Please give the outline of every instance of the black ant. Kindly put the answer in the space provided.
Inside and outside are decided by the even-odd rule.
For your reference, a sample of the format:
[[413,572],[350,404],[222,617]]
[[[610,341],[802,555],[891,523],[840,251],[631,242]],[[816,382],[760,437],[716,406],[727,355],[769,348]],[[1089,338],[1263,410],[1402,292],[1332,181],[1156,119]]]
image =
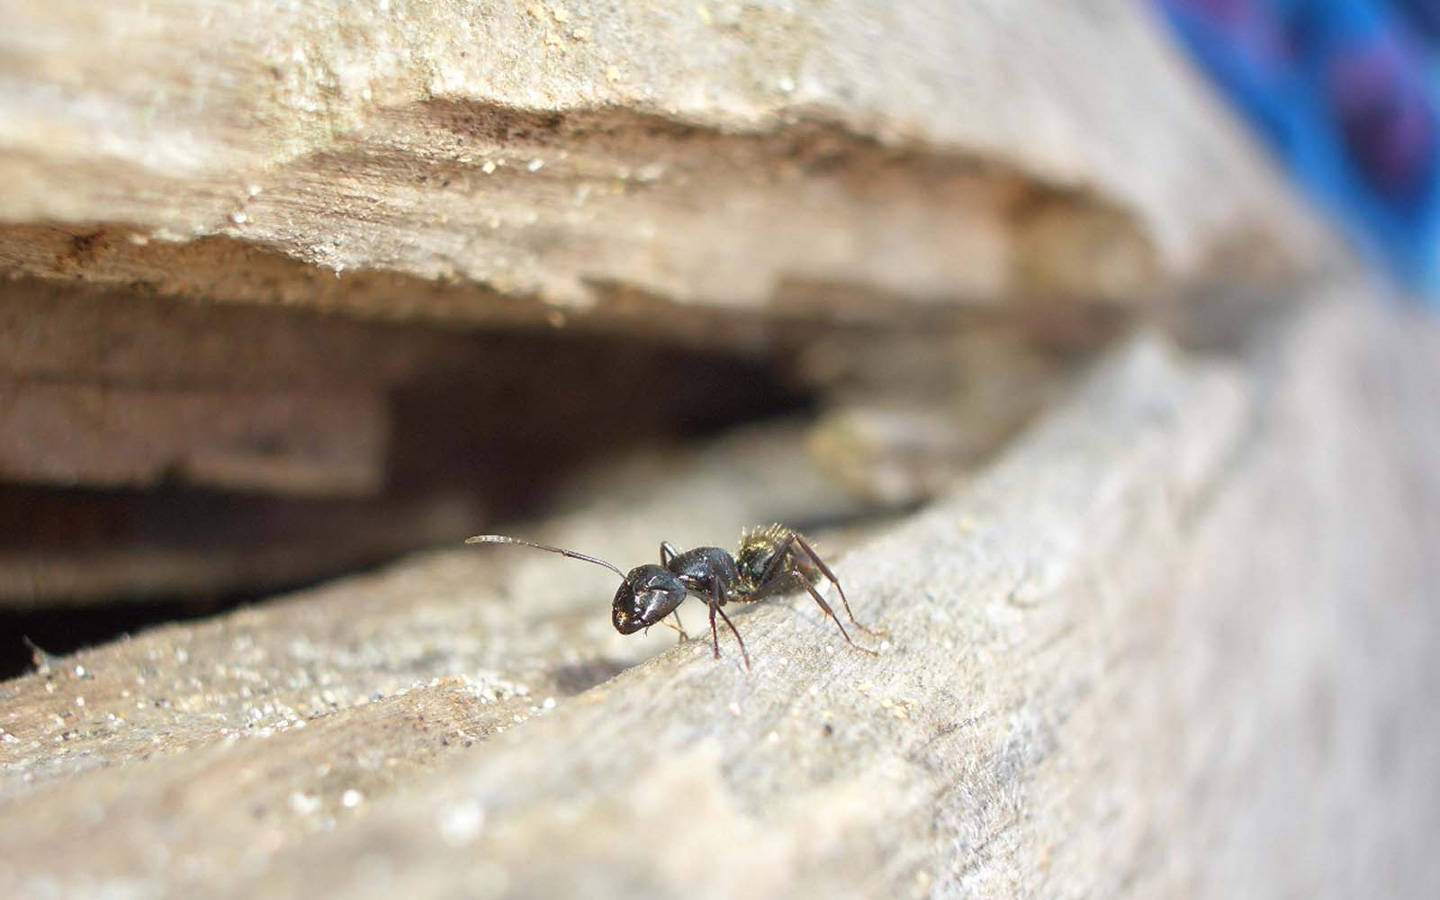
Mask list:
[[802,535],[779,524],[743,533],[736,555],[717,547],[699,547],[681,553],[667,541],[660,544],[660,565],[645,564],[624,573],[609,562],[577,552],[507,536],[489,534],[470,537],[466,544],[491,543],[519,544],[606,567],[624,579],[613,600],[612,621],[617,631],[627,635],[661,622],[674,613],[682,639],[688,637],[679,623],[677,607],[691,594],[707,603],[715,658],[719,660],[717,613],[736,637],[748,672],[751,664],[743,640],[722,607],[730,602],[751,602],[804,587],[822,609],[837,625],[846,641],[863,652],[875,655],[874,651],[856,645],[815,585],[822,576],[836,587],[850,621],[863,632],[873,633],[855,619],[838,579]]

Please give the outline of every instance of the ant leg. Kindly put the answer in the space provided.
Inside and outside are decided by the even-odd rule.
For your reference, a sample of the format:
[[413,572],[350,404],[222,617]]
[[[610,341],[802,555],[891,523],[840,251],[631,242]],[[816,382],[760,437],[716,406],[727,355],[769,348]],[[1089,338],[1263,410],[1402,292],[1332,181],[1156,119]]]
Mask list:
[[715,653],[718,660],[718,637],[715,630],[714,616],[717,612],[735,636],[742,653],[747,673],[751,670],[750,661],[746,647],[740,634],[721,607],[721,596],[720,581],[718,577],[712,575],[710,579],[711,586],[710,607],[710,618],[712,630],[712,636],[715,641]]
[[751,671],[751,665],[747,650],[740,634],[723,610],[717,606],[715,609],[735,636],[741,651],[747,673]]
[[789,556],[790,547],[798,535],[793,532],[784,540],[771,558],[765,570],[757,583],[763,585],[769,583],[781,567],[783,563]]
[[720,657],[718,646],[718,633],[716,623],[716,613],[718,606],[712,601],[708,602],[709,612],[709,622],[712,633],[713,655],[717,661]]
[[683,623],[680,619],[677,608],[672,614],[675,620],[675,625],[673,626],[678,632],[682,641],[688,640],[688,635],[683,627]]
[[677,612],[674,616],[676,623],[671,623],[668,617],[661,622],[667,627],[677,632],[679,636],[679,642],[682,643],[690,638],[683,627],[683,623],[681,623]]
[[843,589],[835,575],[814,550],[798,533],[790,535],[821,572],[836,588],[848,617],[855,626],[866,633],[874,636],[875,632],[858,622],[854,617]]
[[816,588],[799,573],[793,570],[789,570],[795,577],[797,581],[801,582],[813,598],[830,618],[835,621],[845,640],[856,649],[873,656],[879,656],[875,651],[860,646],[854,643],[833,610]]
[[660,558],[661,566],[668,569],[671,561],[678,553],[674,545],[667,541],[662,541],[660,548]]

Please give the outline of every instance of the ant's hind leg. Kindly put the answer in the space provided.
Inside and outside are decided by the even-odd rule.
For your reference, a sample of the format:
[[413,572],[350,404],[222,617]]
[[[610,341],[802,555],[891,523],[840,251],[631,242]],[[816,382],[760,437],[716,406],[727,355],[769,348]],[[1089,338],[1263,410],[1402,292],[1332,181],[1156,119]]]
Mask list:
[[853,648],[873,656],[879,656],[876,651],[860,646],[853,641],[833,610],[816,588],[808,580],[801,576],[796,579],[801,582],[812,597],[827,615],[836,623],[844,638]]
[[877,632],[858,622],[852,612],[842,586],[833,572],[806,541],[797,533],[792,535],[793,539],[829,582],[834,585],[841,599],[848,618],[859,629],[869,635],[877,636]]

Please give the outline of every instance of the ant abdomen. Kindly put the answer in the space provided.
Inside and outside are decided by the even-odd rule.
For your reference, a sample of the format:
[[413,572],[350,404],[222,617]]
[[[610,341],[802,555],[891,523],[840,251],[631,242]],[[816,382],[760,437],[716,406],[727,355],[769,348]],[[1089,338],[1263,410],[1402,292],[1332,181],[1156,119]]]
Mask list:
[[776,558],[779,553],[791,557],[790,564],[799,570],[811,582],[817,581],[820,573],[807,559],[791,552],[796,533],[791,529],[779,524],[773,524],[768,527],[743,531],[735,559],[740,574],[753,591],[770,581],[781,567],[786,565],[786,560]]

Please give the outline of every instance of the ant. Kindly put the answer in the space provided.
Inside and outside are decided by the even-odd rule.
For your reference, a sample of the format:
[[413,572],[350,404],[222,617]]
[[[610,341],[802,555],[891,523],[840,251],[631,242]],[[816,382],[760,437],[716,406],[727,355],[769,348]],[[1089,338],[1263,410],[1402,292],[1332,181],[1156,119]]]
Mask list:
[[854,648],[874,656],[875,651],[856,645],[815,584],[823,577],[835,586],[851,623],[868,634],[874,634],[854,618],[840,582],[801,534],[777,523],[766,528],[743,531],[737,552],[733,556],[723,548],[699,547],[681,553],[667,540],[660,545],[660,565],[642,564],[626,574],[607,561],[569,550],[502,535],[488,534],[469,537],[466,544],[493,543],[516,544],[550,552],[609,568],[623,579],[612,603],[612,623],[618,632],[627,635],[661,622],[674,613],[682,640],[688,637],[679,623],[677,607],[691,594],[707,603],[715,659],[719,659],[717,613],[737,639],[748,673],[751,664],[742,637],[722,608],[729,602],[751,602],[804,587],[828,617],[834,620],[843,637]]

